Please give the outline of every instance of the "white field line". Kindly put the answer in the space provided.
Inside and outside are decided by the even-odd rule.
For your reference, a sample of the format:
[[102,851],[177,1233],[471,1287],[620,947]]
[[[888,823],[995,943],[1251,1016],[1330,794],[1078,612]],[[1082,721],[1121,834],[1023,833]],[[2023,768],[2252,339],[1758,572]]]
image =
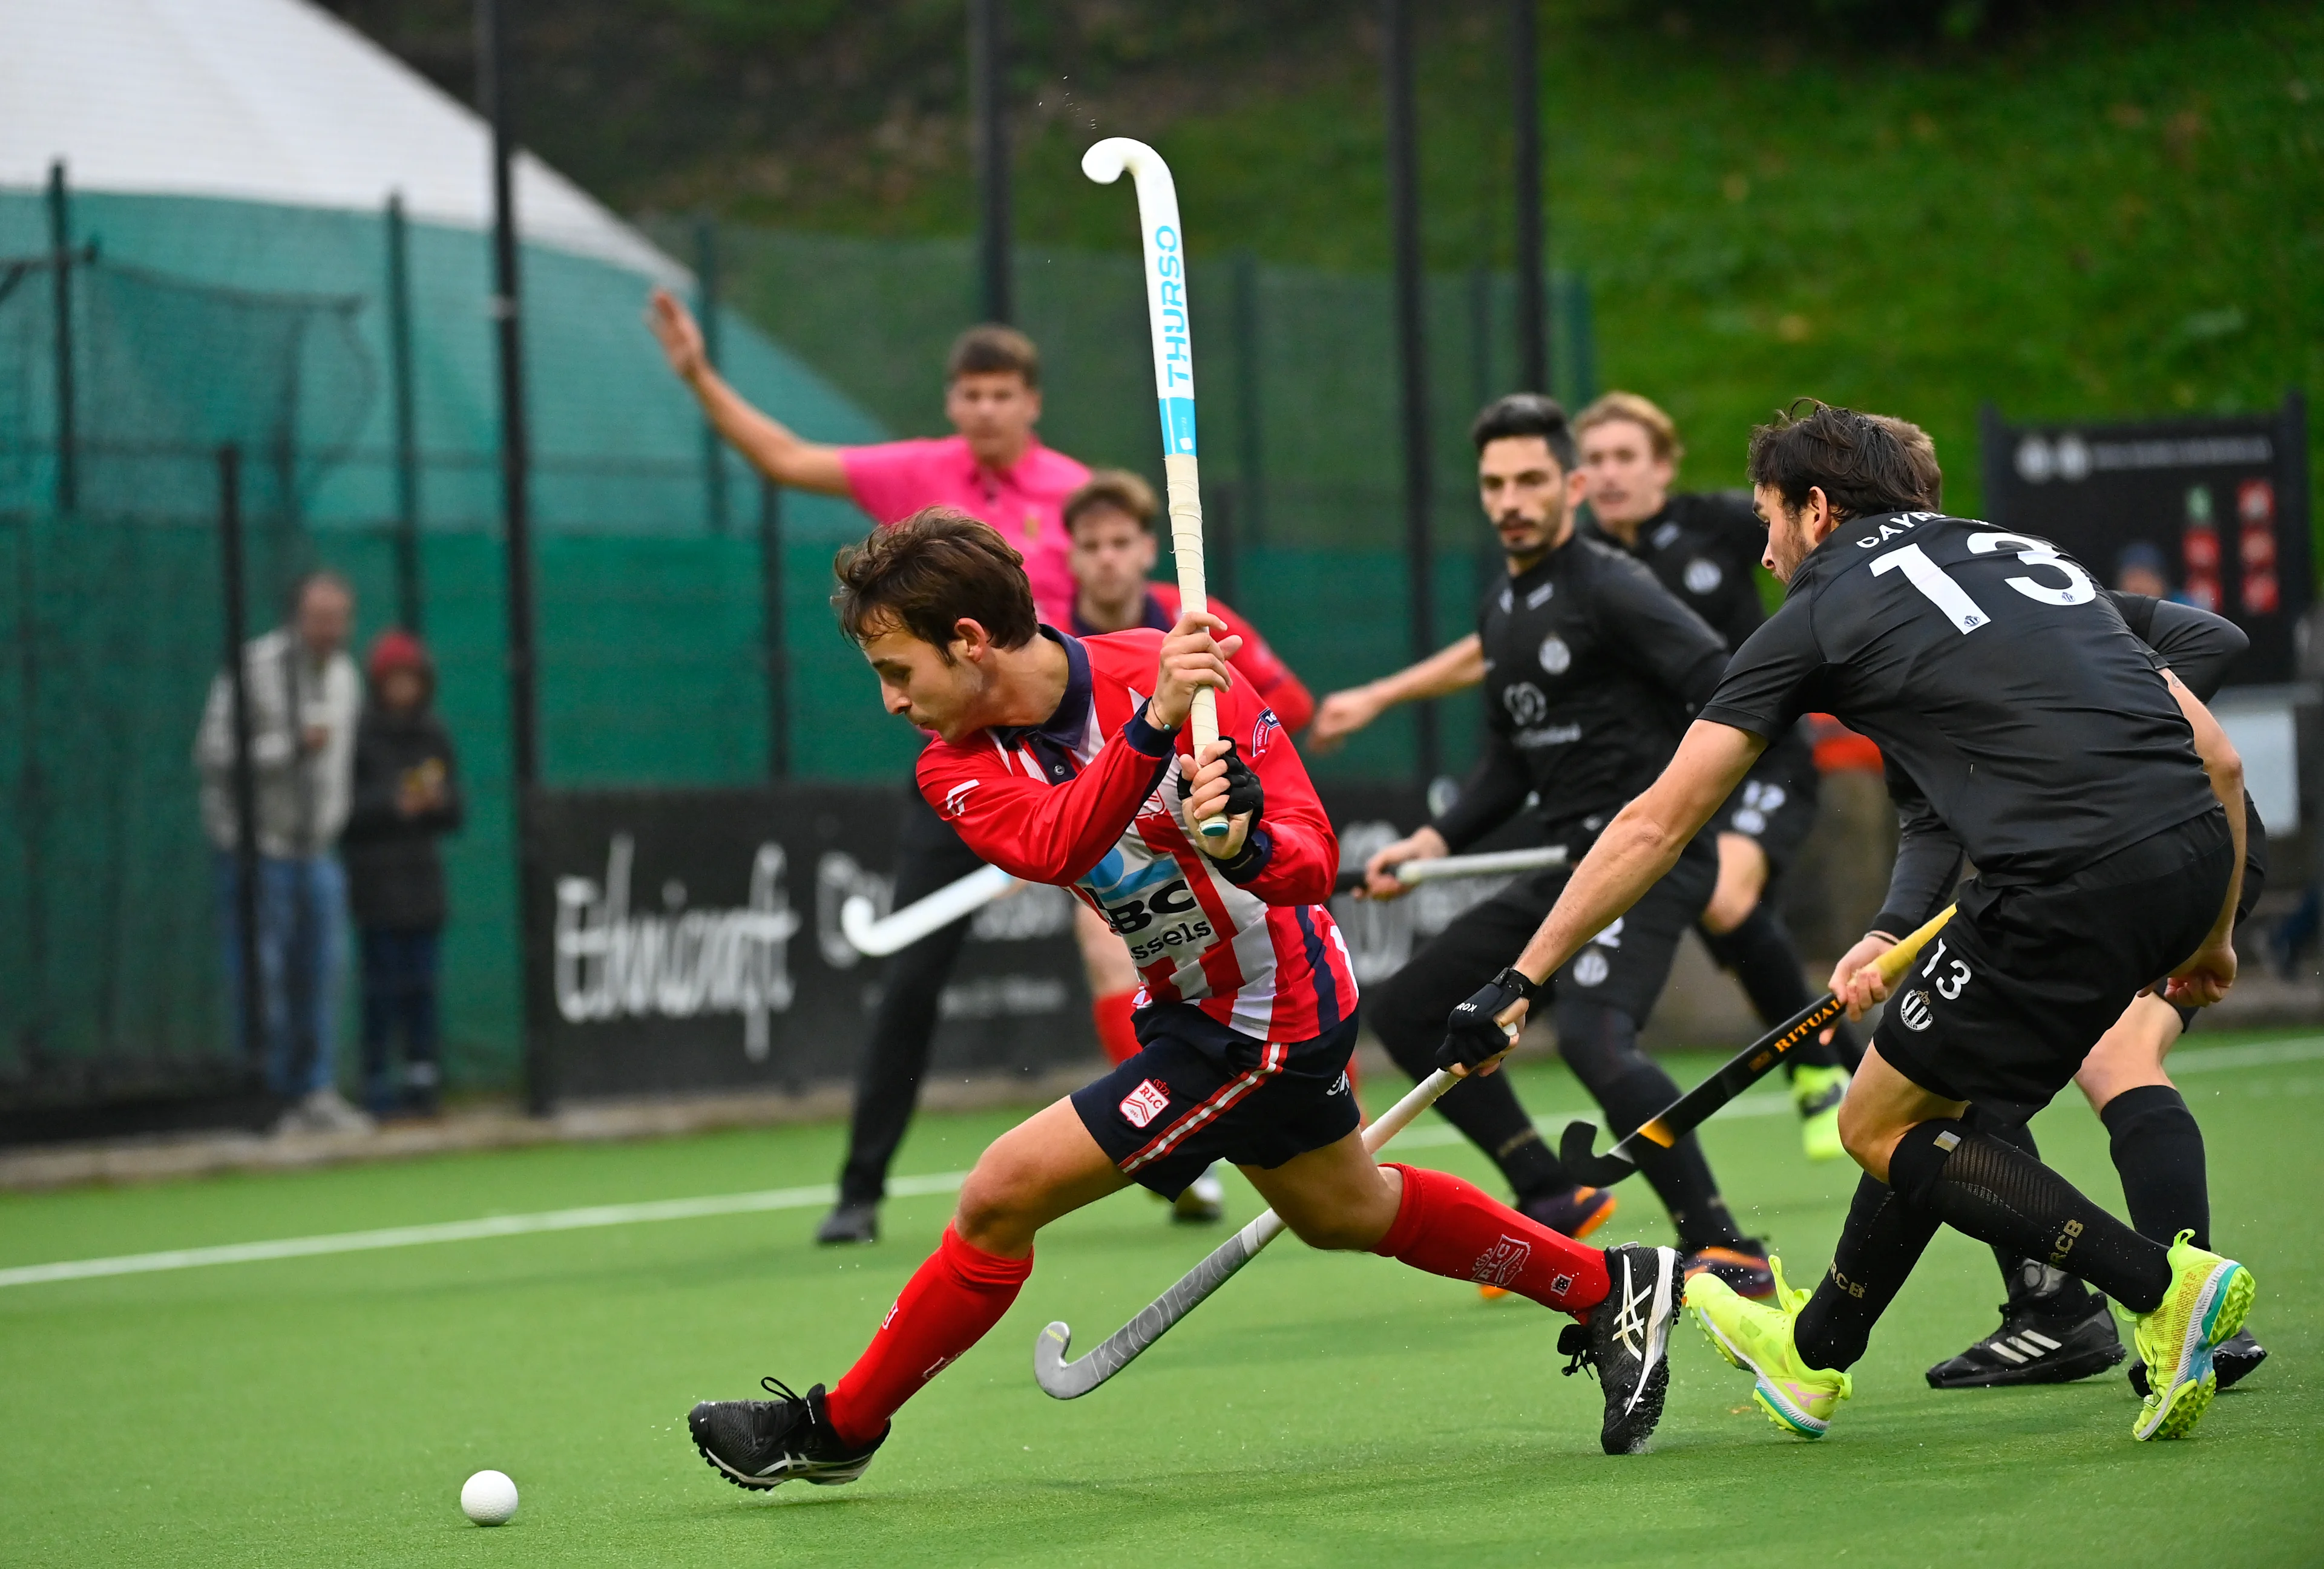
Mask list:
[[[835,1202],[835,1189],[827,1184],[701,1197],[593,1206],[519,1214],[0,1269],[0,1288],[374,1251],[429,1244],[824,1206]],[[2176,1075],[2273,1066],[2324,1057],[2324,1035],[2188,1052],[2171,1062]],[[947,1172],[890,1178],[887,1194],[899,1198],[950,1194],[958,1190],[967,1173]],[[1721,1111],[1721,1117],[1756,1117],[1789,1114],[1792,1102],[1784,1094],[1765,1094],[1740,1098]],[[1462,1135],[1441,1121],[1406,1132],[1395,1142],[1397,1148],[1422,1149],[1459,1143]],[[1590,1112],[1553,1112],[1536,1121],[1555,1134],[1571,1120],[1595,1120]]]

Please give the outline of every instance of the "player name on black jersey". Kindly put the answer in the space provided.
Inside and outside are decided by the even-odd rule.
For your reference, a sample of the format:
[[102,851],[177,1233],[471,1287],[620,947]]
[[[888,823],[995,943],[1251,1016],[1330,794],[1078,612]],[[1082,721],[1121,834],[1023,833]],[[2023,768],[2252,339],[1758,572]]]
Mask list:
[[1781,608],[1738,651],[1702,716],[1773,738],[1809,710],[1830,712],[1872,738],[1956,833],[1988,882],[2049,881],[2217,807],[2186,722],[2159,672],[2160,662],[2080,565],[2039,537],[1932,512],[1904,512],[1847,521],[1801,564]]

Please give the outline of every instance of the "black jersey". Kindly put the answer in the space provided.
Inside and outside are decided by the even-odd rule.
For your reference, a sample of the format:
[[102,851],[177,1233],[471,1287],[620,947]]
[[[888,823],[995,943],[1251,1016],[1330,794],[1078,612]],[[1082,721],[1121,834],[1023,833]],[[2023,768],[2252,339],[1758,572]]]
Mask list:
[[1739,651],[1702,716],[1773,739],[1810,709],[1828,712],[1870,737],[1957,835],[1989,884],[2053,882],[2109,854],[2200,815],[2217,805],[2184,718],[2158,672],[2161,663],[2080,566],[2036,537],[1931,512],[1911,511],[1847,521],[1803,562],[1778,612]]
[[1757,587],[1757,570],[1766,540],[1766,528],[1755,513],[1750,497],[1738,491],[1671,495],[1660,511],[1639,525],[1635,544],[1627,546],[1600,525],[1592,523],[1592,536],[1644,561],[1664,585],[1718,632],[1730,651],[1737,648],[1767,619]]
[[[1960,837],[1935,815],[1914,781],[1886,763],[1887,787],[1899,812],[1900,837],[1888,893],[1871,928],[1896,935],[1918,927],[1937,910],[1959,878],[1964,856]],[[2221,685],[2233,663],[2248,648],[2249,637],[2227,619],[2198,608],[2109,589],[2102,596],[2112,602],[2128,626],[2199,698],[2208,702]],[[2265,831],[2246,795],[2246,820],[2258,844],[2247,846],[2247,863],[2264,849]]]
[[1551,834],[1592,833],[1659,774],[1699,705],[1715,689],[1728,654],[1715,631],[1659,585],[1648,569],[1617,549],[1576,532],[1537,564],[1489,593],[1480,613],[1488,734],[1483,756],[1454,806],[1434,824],[1454,850],[1473,842],[1518,811],[1529,790],[1537,796],[1538,818]]

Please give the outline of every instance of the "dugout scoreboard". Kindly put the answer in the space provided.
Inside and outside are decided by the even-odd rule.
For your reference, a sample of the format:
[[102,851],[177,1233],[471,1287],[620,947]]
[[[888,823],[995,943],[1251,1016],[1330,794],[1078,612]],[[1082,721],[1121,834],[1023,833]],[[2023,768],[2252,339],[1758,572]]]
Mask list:
[[1981,412],[1986,521],[2052,540],[2110,586],[2117,585],[2126,549],[2143,545],[2160,554],[2165,580],[2179,597],[2232,619],[2251,639],[2251,647],[2232,674],[2236,685],[2290,683],[2298,678],[2294,632],[2313,597],[2305,397],[2293,390],[2276,411],[2241,416],[2114,423],[2065,422],[2013,425],[1989,404]]

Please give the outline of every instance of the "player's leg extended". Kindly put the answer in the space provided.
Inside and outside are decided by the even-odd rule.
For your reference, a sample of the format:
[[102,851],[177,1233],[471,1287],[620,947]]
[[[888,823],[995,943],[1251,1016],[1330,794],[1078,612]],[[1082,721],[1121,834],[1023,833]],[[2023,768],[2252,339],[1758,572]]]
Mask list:
[[[2206,1155],[2201,1129],[2163,1067],[2163,1059],[2186,1029],[2188,1013],[2151,994],[2138,999],[2086,1058],[2075,1078],[2109,1133],[2110,1154],[2121,1180],[2131,1221],[2143,1235],[2165,1242],[2185,1231],[2199,1250],[2210,1248]],[[2268,1354],[2246,1327],[2216,1348],[2213,1359],[2219,1389],[2230,1388],[2259,1366]],[[2129,1380],[2144,1398],[2149,1389],[2144,1362],[2133,1362]]]
[[[1448,1012],[1499,971],[1533,933],[1563,882],[1562,871],[1526,876],[1457,918],[1384,983],[1370,989],[1364,1001],[1365,1017],[1393,1060],[1416,1081],[1434,1072]],[[1434,1108],[1499,1166],[1522,1213],[1571,1236],[1584,1236],[1614,1212],[1613,1195],[1576,1186],[1517,1099],[1506,1073],[1467,1079],[1437,1101]]]
[[[881,991],[858,1074],[848,1148],[840,1176],[838,1204],[818,1228],[818,1241],[832,1244],[876,1241],[878,1211],[889,1167],[914,1114],[934,1031],[939,996],[969,933],[969,922],[964,918],[890,955],[881,973]],[[906,805],[898,835],[898,873],[893,902],[900,909],[982,865],[916,793]]]
[[[1927,1369],[1925,1379],[1932,1389],[1987,1388],[2071,1381],[2117,1365],[2126,1354],[2107,1304],[2067,1272],[2004,1247],[1992,1249],[2006,1288],[1999,1327],[1957,1355]],[[2039,1149],[2019,1110],[1971,1105],[1965,1117],[1972,1127],[2037,1160]]]
[[[1623,1137],[1679,1097],[1679,1086],[1637,1047],[1637,1022],[1649,1015],[1669,974],[1682,934],[1699,918],[1716,876],[1716,858],[1707,839],[1698,839],[1675,866],[1620,918],[1598,933],[1554,977],[1553,1016],[1561,1055],[1607,1114],[1610,1132]],[[1671,1214],[1690,1273],[1713,1268],[1748,1295],[1764,1296],[1775,1289],[1761,1248],[1737,1228],[1695,1137],[1689,1135],[1672,1149],[1641,1158],[1640,1169]]]
[[1659,1417],[1667,1383],[1667,1332],[1678,1299],[1675,1252],[1632,1244],[1603,1251],[1532,1221],[1451,1174],[1407,1166],[1379,1166],[1352,1132],[1338,1142],[1270,1168],[1245,1168],[1246,1174],[1293,1232],[1317,1248],[1369,1251],[1442,1277],[1491,1284],[1587,1321],[1563,1333],[1558,1349],[1597,1371],[1607,1399],[1600,1444],[1611,1454],[1642,1450]]
[[1034,1236],[1047,1223],[1121,1188],[1129,1181],[1092,1136],[1069,1099],[1056,1102],[1004,1135],[985,1151],[964,1186],[957,1210],[938,1247],[911,1277],[858,1361],[828,1393],[818,1384],[800,1397],[772,1379],[764,1381],[774,1399],[702,1402],[689,1415],[689,1430],[706,1460],[735,1485],[763,1490],[796,1479],[829,1486],[856,1480],[885,1439],[892,1414],[933,1377],[980,1340],[1006,1312],[1031,1269]]
[[2137,1340],[2143,1361],[2172,1370],[2168,1382],[2159,1377],[2133,1434],[2139,1438],[2179,1436],[2199,1421],[2217,1387],[2210,1353],[2239,1329],[2253,1296],[2252,1276],[2239,1264],[2193,1246],[2183,1234],[2167,1247],[2113,1218],[2047,1167],[1952,1115],[1925,1116],[1934,1097],[1890,1066],[1874,1046],[1843,1106],[1842,1129],[1852,1154],[1869,1174],[1890,1183],[1908,1204],[1979,1240],[2015,1250],[2079,1276],[2138,1315]]

